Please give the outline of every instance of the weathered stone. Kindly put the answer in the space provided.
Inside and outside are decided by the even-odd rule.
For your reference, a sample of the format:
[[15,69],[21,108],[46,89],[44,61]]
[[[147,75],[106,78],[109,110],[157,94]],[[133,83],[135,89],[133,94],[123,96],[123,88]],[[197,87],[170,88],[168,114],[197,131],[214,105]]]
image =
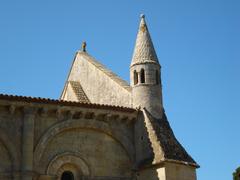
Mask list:
[[77,52],[60,100],[3,95],[0,94],[0,179],[29,180],[62,180],[63,175],[72,176],[76,179],[93,180],[137,180],[196,180],[196,172],[197,164],[176,139],[169,124],[163,108],[160,65],[149,34],[146,22],[142,16],[133,57],[130,69],[130,86],[116,75],[102,65],[87,53],[85,44],[82,51]]

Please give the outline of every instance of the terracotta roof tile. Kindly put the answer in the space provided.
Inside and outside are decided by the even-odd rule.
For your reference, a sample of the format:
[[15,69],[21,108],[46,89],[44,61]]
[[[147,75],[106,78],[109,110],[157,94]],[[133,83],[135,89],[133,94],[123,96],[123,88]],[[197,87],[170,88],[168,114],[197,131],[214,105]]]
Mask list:
[[88,108],[104,109],[108,109],[113,110],[127,112],[132,113],[137,111],[136,109],[125,107],[120,106],[116,106],[101,104],[87,103],[81,102],[77,102],[60,100],[45,98],[38,97],[34,97],[20,96],[14,95],[0,94],[0,100],[17,101],[19,101],[29,103],[37,103],[48,104],[57,105],[72,106]]

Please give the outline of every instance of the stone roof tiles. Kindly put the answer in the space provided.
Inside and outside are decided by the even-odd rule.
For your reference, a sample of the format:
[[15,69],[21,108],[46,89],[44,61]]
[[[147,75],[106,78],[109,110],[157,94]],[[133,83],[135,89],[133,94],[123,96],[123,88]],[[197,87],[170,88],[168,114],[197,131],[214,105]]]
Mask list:
[[74,81],[69,81],[70,85],[71,85],[74,92],[77,97],[78,101],[81,102],[86,103],[90,103],[89,99],[88,98],[83,90],[81,85],[80,82]]
[[147,63],[145,62],[159,64],[156,52],[155,51],[148,29],[144,16],[141,16],[141,19],[138,32],[133,55],[131,65],[132,66],[136,64]]
[[[200,167],[186,151],[183,146],[179,143],[174,134],[170,126],[166,116],[164,112],[162,119],[155,119],[145,108],[144,111],[147,117],[150,122],[154,132],[155,132],[157,140],[161,149],[163,152],[163,157],[162,161],[174,162],[178,162],[184,164],[193,165],[191,166]],[[156,159],[154,156],[152,160]],[[157,143],[155,142],[150,142],[153,143]],[[150,161],[146,162],[149,163]]]

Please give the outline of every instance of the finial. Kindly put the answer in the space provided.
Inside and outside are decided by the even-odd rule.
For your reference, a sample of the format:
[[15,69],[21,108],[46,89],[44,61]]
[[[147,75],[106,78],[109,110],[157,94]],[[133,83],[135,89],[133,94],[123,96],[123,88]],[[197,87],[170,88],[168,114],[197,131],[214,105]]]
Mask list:
[[86,52],[86,47],[87,45],[85,41],[82,43],[82,51],[85,52]]
[[144,14],[140,14],[140,18],[145,18],[145,15]]

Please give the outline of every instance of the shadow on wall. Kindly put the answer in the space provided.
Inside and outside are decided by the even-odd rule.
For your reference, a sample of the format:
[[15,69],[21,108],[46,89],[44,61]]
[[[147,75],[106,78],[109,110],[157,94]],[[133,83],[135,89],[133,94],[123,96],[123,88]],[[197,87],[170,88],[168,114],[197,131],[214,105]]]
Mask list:
[[147,180],[145,179],[152,180],[158,180],[158,174],[155,168],[150,166],[152,163],[154,159],[154,154],[150,139],[149,138],[149,130],[147,127],[146,121],[144,119],[144,115],[142,111],[139,111],[138,117],[138,121],[136,121],[135,128],[135,142],[136,154],[136,158],[135,171],[136,171],[135,175],[135,179],[140,180]]

